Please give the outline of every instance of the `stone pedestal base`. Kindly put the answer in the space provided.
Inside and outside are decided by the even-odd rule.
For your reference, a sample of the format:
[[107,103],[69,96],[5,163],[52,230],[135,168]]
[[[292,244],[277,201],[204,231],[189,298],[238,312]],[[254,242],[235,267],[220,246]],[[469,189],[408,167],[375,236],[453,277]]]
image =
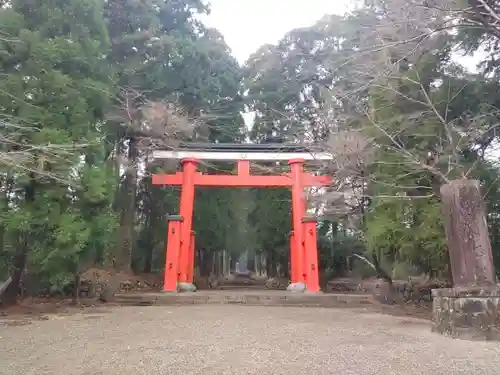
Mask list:
[[445,289],[432,289],[433,303],[432,331],[455,338],[474,340],[491,340],[500,341],[500,286],[490,286],[488,287],[461,287]]
[[191,283],[179,282],[177,284],[177,292],[181,292],[179,293],[186,292],[195,292],[197,289],[195,285]]
[[299,293],[303,293],[306,292],[307,288],[307,286],[303,283],[292,283],[287,287],[287,291]]

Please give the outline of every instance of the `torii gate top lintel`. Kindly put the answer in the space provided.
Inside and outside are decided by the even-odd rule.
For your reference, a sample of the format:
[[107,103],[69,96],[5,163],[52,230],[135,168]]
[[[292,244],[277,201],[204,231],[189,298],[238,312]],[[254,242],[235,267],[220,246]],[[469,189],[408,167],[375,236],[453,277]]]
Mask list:
[[154,151],[152,155],[154,159],[175,159],[180,160],[192,158],[200,160],[219,161],[235,161],[239,160],[260,161],[286,161],[296,159],[301,159],[305,161],[327,161],[333,159],[332,155],[328,153],[298,152],[287,152],[279,150],[265,151],[254,151],[222,150],[208,150],[204,151],[200,150],[185,150],[181,149],[172,151],[162,150]]
[[[312,153],[305,146],[295,145],[271,145],[267,144],[261,145],[248,144],[240,145],[222,144],[208,145],[192,144],[187,147],[182,147],[176,150],[159,150],[153,152],[153,159],[175,159],[180,160],[183,166],[183,171],[175,174],[154,174],[152,183],[156,185],[183,185],[186,175],[192,173],[193,185],[203,186],[248,187],[290,187],[299,181],[292,182],[294,175],[299,178],[301,187],[325,186],[330,184],[331,178],[327,176],[316,176],[303,172],[303,165],[309,161],[318,161],[333,160],[332,155],[327,153]],[[250,161],[287,161],[291,168],[290,173],[272,176],[250,175]],[[205,175],[195,171],[200,160],[219,161],[236,161],[238,173],[234,175]]]

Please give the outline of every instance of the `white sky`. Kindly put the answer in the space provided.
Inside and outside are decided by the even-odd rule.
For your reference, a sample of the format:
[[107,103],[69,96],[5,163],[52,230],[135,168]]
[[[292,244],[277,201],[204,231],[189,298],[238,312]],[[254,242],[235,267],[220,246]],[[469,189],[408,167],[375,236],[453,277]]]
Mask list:
[[212,14],[203,20],[208,26],[216,28],[222,33],[234,56],[242,63],[263,44],[271,43],[276,44],[287,32],[297,28],[311,26],[326,14],[343,14],[349,10],[349,5],[354,1],[348,0],[211,0],[212,6]]

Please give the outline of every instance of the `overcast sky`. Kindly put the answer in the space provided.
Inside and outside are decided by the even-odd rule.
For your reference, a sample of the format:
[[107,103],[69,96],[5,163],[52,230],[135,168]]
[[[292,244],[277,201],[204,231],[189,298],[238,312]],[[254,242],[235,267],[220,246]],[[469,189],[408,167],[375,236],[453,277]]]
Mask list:
[[343,14],[349,10],[350,0],[212,0],[212,10],[211,15],[204,19],[206,24],[217,29],[222,33],[234,56],[242,63],[263,44],[271,43],[275,44],[289,31],[296,28],[311,26],[326,14]]
[[[216,28],[222,33],[233,54],[241,65],[249,56],[264,44],[270,43],[275,44],[288,32],[296,28],[311,26],[326,14],[343,14],[353,9],[356,0],[211,0],[212,8],[211,16],[203,17],[203,21],[209,26]],[[470,70],[475,70],[478,57],[455,55],[456,59]]]

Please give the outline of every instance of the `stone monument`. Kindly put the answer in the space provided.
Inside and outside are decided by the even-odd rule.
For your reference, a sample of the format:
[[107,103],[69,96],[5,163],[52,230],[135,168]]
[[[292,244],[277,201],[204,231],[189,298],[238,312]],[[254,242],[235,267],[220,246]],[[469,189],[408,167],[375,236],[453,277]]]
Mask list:
[[453,284],[453,288],[437,289],[432,290],[433,302],[433,331],[456,338],[479,340],[500,340],[500,288],[497,284],[490,241],[489,236],[483,199],[480,190],[478,181],[462,179],[453,181],[441,187],[441,193],[443,208],[445,228],[448,244]]

